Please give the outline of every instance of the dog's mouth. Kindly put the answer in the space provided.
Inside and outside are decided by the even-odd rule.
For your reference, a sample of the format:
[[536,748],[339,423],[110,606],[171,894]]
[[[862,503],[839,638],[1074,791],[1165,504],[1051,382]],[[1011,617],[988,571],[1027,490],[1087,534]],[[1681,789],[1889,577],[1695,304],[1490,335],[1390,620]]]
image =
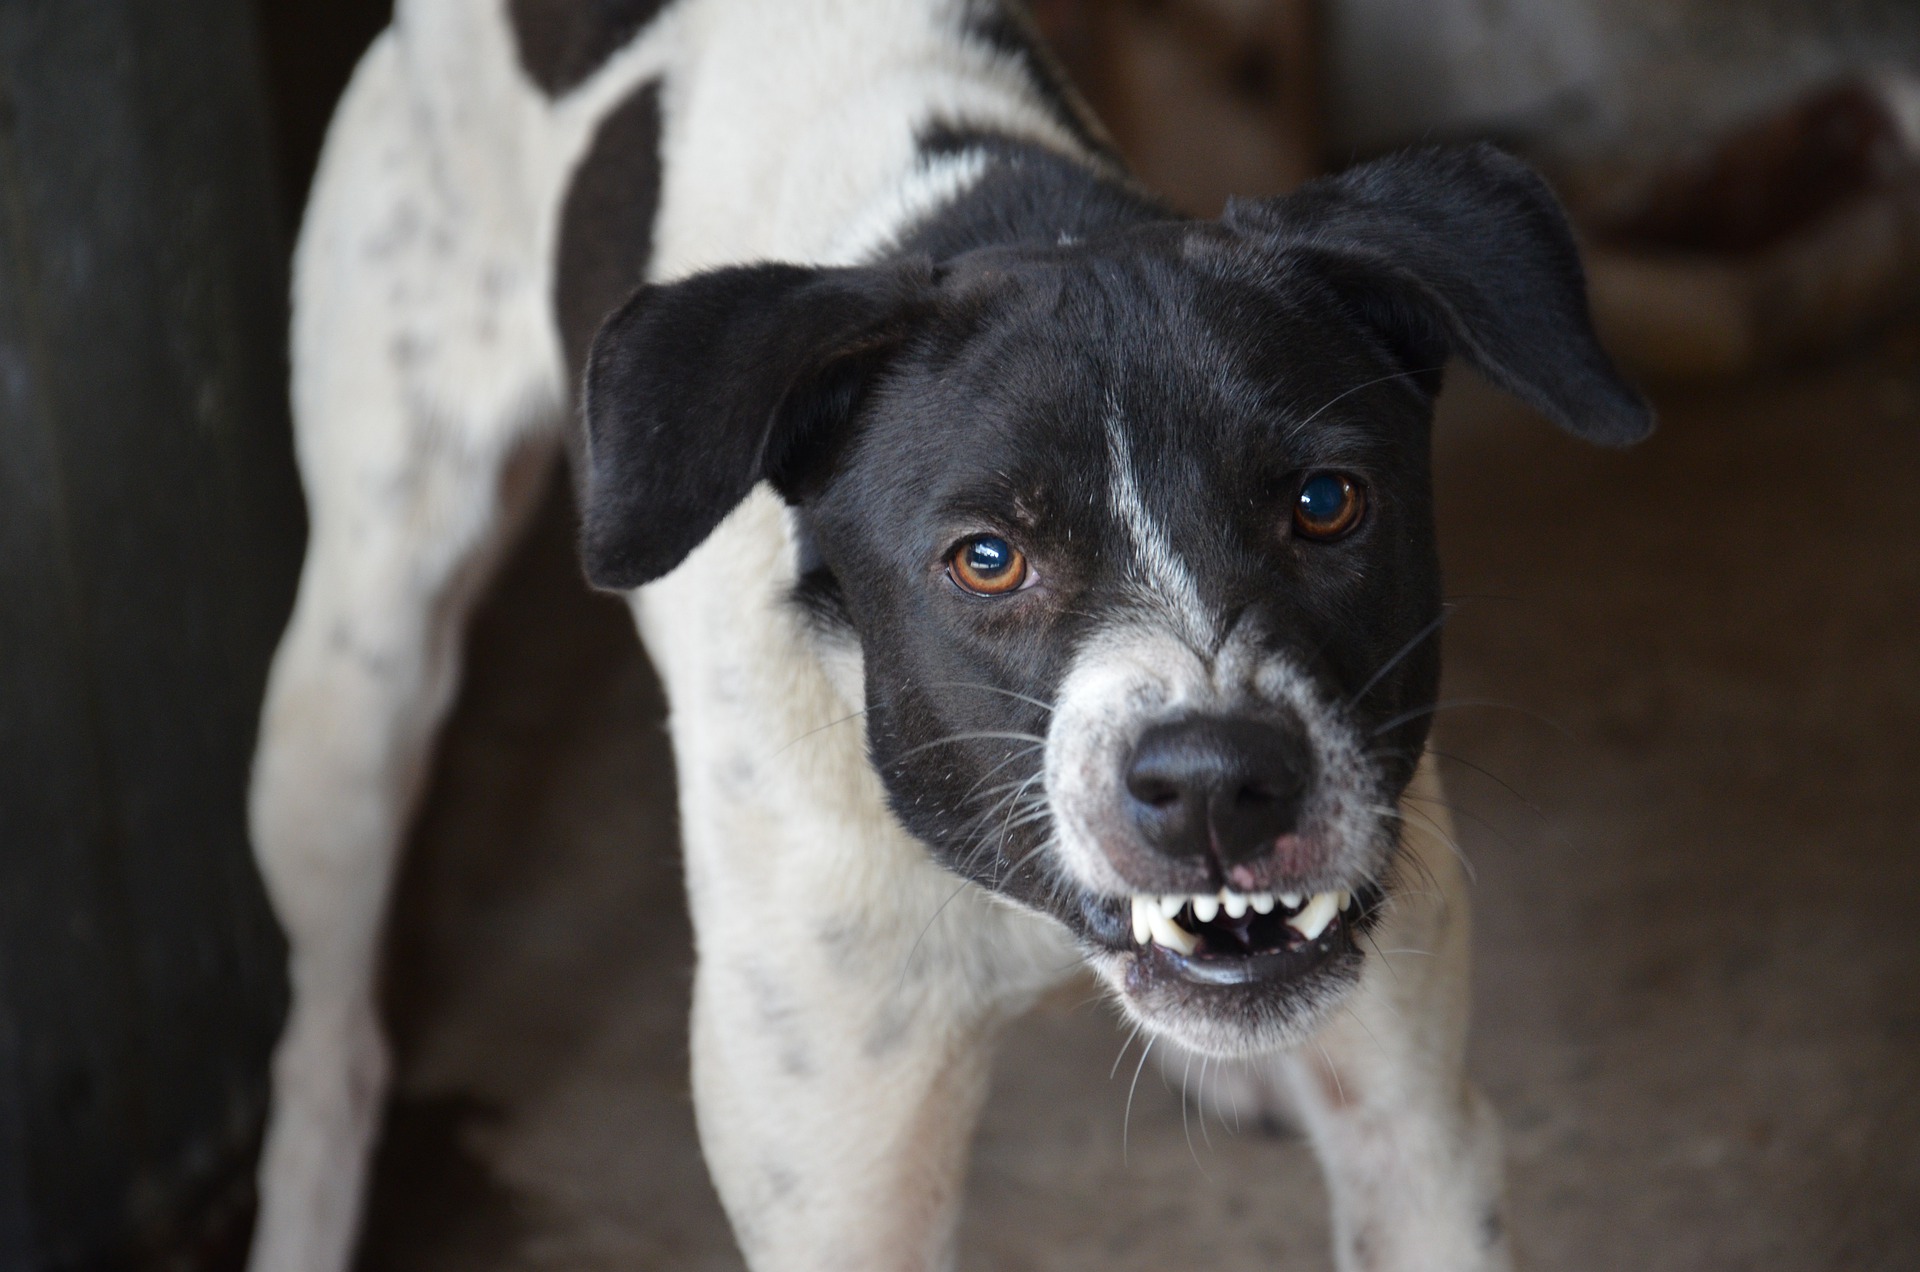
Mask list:
[[1166,976],[1200,985],[1266,986],[1301,979],[1340,956],[1357,954],[1356,936],[1370,924],[1383,901],[1380,889],[1370,884],[1355,891],[1237,893],[1227,889],[1207,894],[1141,895],[1101,902],[1113,920],[1126,916],[1134,959],[1129,979]]

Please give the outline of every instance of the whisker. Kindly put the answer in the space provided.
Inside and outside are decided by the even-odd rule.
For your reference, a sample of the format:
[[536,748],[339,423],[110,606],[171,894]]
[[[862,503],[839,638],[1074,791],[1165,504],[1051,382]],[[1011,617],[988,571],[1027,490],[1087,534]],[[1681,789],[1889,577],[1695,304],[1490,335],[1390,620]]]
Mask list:
[[903,987],[913,960],[925,938],[933,925],[948,906],[972,881],[963,878],[955,888],[936,909],[921,930],[903,963],[901,973],[895,988],[896,995]]
[[1348,699],[1346,706],[1350,708],[1357,704],[1395,666],[1419,645],[1443,626],[1451,615],[1451,606],[1443,606],[1441,613],[1402,646],[1400,650],[1389,659]]
[[[985,772],[978,781],[982,782],[1004,767],[1018,759],[1045,748],[1043,743],[1030,743],[1024,746],[1012,749],[1006,757]],[[972,793],[971,789],[968,794]]]
[[1203,1141],[1209,1149],[1210,1153],[1214,1152],[1206,1122],[1207,1101],[1206,1096],[1206,1075],[1212,1057],[1203,1057],[1198,1083],[1199,1095],[1198,1100],[1199,1120]]
[[1508,848],[1518,851],[1519,847],[1516,841],[1487,818],[1477,812],[1434,797],[1417,795],[1410,791],[1402,793],[1402,800],[1438,807],[1457,817],[1469,819],[1481,827]]
[[1179,1097],[1182,1115],[1183,1136],[1191,1158],[1204,1178],[1210,1179],[1204,1165],[1199,1159],[1191,1138],[1189,1122],[1188,1078],[1191,1072],[1193,1054],[1189,1051],[1183,1068],[1182,1089]]
[[960,797],[958,804],[964,804],[977,795],[982,798],[1026,785],[1031,781],[1033,777],[1011,779],[1004,783],[996,785],[983,791],[979,789],[980,785],[996,772],[1038,748],[1030,745],[1009,756],[982,775],[969,790]]
[[1039,771],[1014,785],[1011,790],[984,812],[967,822],[962,828],[962,833],[970,836],[974,834],[977,828],[983,833],[987,823],[1003,809],[1011,810],[1018,805],[1024,791],[1043,776]]
[[1570,741],[1578,742],[1577,737],[1566,726],[1546,715],[1512,703],[1490,699],[1469,698],[1443,701],[1397,715],[1371,732],[1369,738],[1375,737],[1421,716],[1449,709],[1468,707],[1487,707],[1512,711],[1547,725]]
[[[1406,812],[1383,805],[1365,805],[1367,809],[1381,816],[1395,819],[1410,828],[1427,830],[1451,850],[1461,864],[1470,883],[1477,884],[1477,876],[1474,868],[1461,846],[1441,829],[1438,822],[1418,808],[1406,809],[1422,820],[1418,826],[1408,820]],[[1429,881],[1438,887],[1438,881],[1432,879],[1429,873]]]
[[[1404,1015],[1396,1004],[1390,999],[1381,994],[1373,987],[1362,984],[1362,990],[1370,995],[1393,1015],[1397,1021],[1404,1021]],[[1354,1013],[1356,1022],[1371,1035],[1371,1029],[1366,1024],[1363,1018]],[[1351,1003],[1346,1004],[1347,1010],[1352,1011]],[[1379,1045],[1376,1037],[1375,1042]]]
[[1382,950],[1370,931],[1362,933],[1380,957],[1382,964],[1386,966],[1398,984],[1399,981],[1398,974],[1386,952]]
[[929,687],[950,687],[975,689],[988,692],[998,693],[1035,706],[1049,713],[1055,710],[1054,706],[1040,699],[1000,687],[978,682],[933,682]]
[[1544,827],[1564,846],[1571,849],[1573,845],[1542,807],[1506,781],[1486,768],[1459,755],[1440,751],[1429,746],[1428,750],[1438,758],[1474,771],[1492,781],[1534,813]]
[[1136,1070],[1129,1088],[1123,1119],[1123,1164],[1129,1164],[1130,1111],[1140,1074],[1157,1038],[1150,1037],[1136,1066]]
[[819,733],[858,718],[866,714],[866,708],[863,708],[807,731],[775,750],[769,758],[776,757],[800,742]]
[[1111,1081],[1117,1073],[1117,1069],[1119,1064],[1142,1028],[1142,1022],[1135,1021],[1132,1029],[1127,1036],[1120,1051],[1110,1069],[1109,1081]]
[[1328,1075],[1333,1079],[1341,1105],[1345,1106],[1347,1102],[1342,1081],[1337,1069],[1325,1047],[1316,1038],[1315,1045],[1320,1053]]
[[[1025,865],[1050,847],[1053,842],[1050,837],[1034,847],[997,876],[996,885],[1002,886],[1016,876]],[[1076,962],[1084,961],[1076,959]]]
[[908,749],[895,758],[903,759],[926,750],[966,741],[999,739],[1023,741],[1044,745],[1045,739],[1034,734],[1008,731],[975,731],[952,734]]
[[1477,872],[1463,849],[1456,840],[1442,829],[1439,822],[1418,808],[1411,808],[1410,811],[1420,818],[1427,828],[1450,849],[1462,865],[1470,884],[1477,884]]
[[1311,423],[1327,410],[1345,398],[1374,385],[1401,378],[1411,378],[1421,375],[1430,374],[1443,369],[1438,367],[1432,368],[1407,370],[1384,375],[1358,384],[1338,394],[1316,410],[1291,431],[1297,433]]

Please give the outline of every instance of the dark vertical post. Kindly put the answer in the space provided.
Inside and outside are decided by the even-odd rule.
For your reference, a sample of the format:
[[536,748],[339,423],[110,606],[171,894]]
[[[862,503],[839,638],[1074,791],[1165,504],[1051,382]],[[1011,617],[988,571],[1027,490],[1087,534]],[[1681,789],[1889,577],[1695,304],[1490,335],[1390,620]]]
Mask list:
[[284,258],[252,23],[245,0],[9,0],[0,6],[0,1269],[212,1266],[243,1236],[253,1147],[265,1103],[265,1062],[283,1007],[283,952],[250,860],[243,817],[247,769],[265,668],[291,599],[303,522],[288,440],[284,382]]

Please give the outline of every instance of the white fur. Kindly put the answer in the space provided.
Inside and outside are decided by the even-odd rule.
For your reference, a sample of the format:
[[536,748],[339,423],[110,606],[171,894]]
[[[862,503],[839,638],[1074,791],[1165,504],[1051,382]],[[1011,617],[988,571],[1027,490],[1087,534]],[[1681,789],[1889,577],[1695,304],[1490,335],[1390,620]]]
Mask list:
[[1210,645],[1216,624],[1201,600],[1191,572],[1143,501],[1120,403],[1110,398],[1105,426],[1109,466],[1109,500],[1115,514],[1128,533],[1133,548],[1132,559],[1140,577],[1141,591],[1154,600],[1189,642],[1197,646]]
[[[388,1070],[373,997],[380,927],[398,852],[455,687],[464,619],[556,451],[565,375],[549,297],[565,186],[606,112],[642,83],[663,76],[663,187],[651,270],[657,279],[744,260],[848,261],[883,246],[904,217],[962,189],[979,171],[966,157],[921,165],[914,130],[934,118],[988,125],[1069,152],[1074,145],[1003,54],[956,38],[958,0],[682,0],[572,92],[549,102],[521,72],[499,2],[400,0],[393,25],[366,54],[331,129],[296,255],[293,348],[297,446],[313,527],[299,598],[269,681],[250,807],[256,853],[292,949],[293,1008],[276,1056],[252,1272],[343,1272],[349,1261]],[[636,619],[669,695],[691,905],[700,952],[693,1020],[694,1085],[702,1148],[749,1260],[756,1269],[944,1267],[992,1036],[1072,959],[1065,932],[944,874],[887,813],[858,722],[828,728],[859,705],[858,659],[822,660],[782,598],[795,572],[788,518],[766,491],[751,496],[679,570],[634,597]],[[1378,1035],[1409,1040],[1387,1054],[1364,1118],[1329,1111],[1316,1125],[1347,1230],[1390,1229],[1399,1267],[1496,1267],[1496,1263],[1419,1261],[1424,1235],[1458,1218],[1433,1168],[1485,1150],[1477,1124],[1458,1115],[1459,1047],[1426,1045],[1419,1030],[1456,1030],[1465,956],[1463,934],[1392,1020],[1369,1021]],[[1422,1155],[1399,1161],[1378,1136],[1425,1126]],[[1336,1058],[1353,1048],[1335,1028],[1326,1045]]]

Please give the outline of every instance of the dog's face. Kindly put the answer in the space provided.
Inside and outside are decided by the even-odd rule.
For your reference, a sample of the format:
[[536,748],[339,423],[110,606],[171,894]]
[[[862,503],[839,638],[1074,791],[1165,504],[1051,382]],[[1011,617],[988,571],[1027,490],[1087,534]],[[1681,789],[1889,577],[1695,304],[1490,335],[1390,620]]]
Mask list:
[[[1223,1055],[1293,1042],[1354,982],[1365,954],[1357,941],[1391,888],[1400,796],[1422,751],[1437,683],[1441,603],[1427,463],[1432,400],[1447,353],[1457,350],[1570,426],[1610,441],[1644,433],[1648,417],[1593,344],[1573,252],[1549,196],[1512,161],[1480,152],[1403,160],[1365,173],[1211,223],[1158,223],[1114,230],[1061,246],[982,249],[946,262],[839,272],[756,266],[643,292],[603,331],[589,376],[588,562],[598,582],[628,586],[669,569],[764,475],[796,505],[802,555],[796,601],[812,610],[823,639],[859,641],[871,755],[901,821],[953,869],[1068,924],[1136,1017],[1196,1048]],[[1466,235],[1420,228],[1464,207],[1479,214]],[[674,454],[680,429],[706,429],[699,454]],[[1464,244],[1491,259],[1451,260]]]
[[[871,752],[903,822],[958,870],[1062,918],[1085,940],[1138,1011],[1224,1045],[1260,1038],[1356,969],[1351,930],[1374,897],[1394,840],[1393,804],[1420,750],[1438,672],[1431,630],[1441,605],[1428,490],[1427,393],[1315,278],[1252,278],[1246,244],[1219,226],[1155,226],[1060,249],[962,259],[937,286],[934,310],[866,402],[859,428],[802,512],[820,559],[802,585],[837,609],[861,640]],[[1310,898],[1344,891],[1359,899],[1344,914]]]

